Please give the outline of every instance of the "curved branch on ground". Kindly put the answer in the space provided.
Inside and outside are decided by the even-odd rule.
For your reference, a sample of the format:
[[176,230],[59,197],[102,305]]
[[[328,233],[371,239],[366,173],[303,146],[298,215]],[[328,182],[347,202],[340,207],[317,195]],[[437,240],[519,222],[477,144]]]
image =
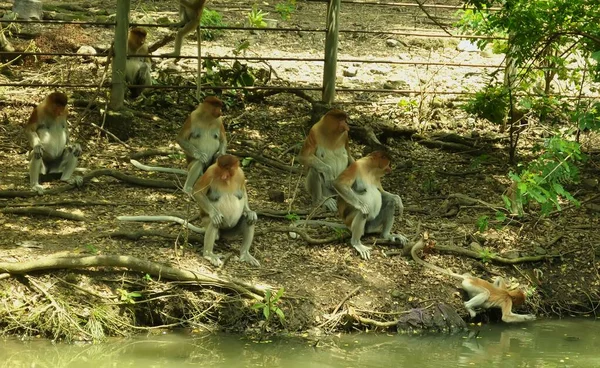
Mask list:
[[[184,236],[180,234],[173,234],[165,232],[158,230],[140,230],[133,232],[124,231],[120,231],[108,232],[100,234],[101,237],[118,238],[122,238],[135,241],[139,240],[144,237],[151,237],[155,236],[174,240],[184,238]],[[191,241],[201,243],[203,242],[203,237],[196,235],[190,232],[187,236],[188,241]]]
[[192,281],[205,286],[215,286],[233,291],[250,298],[263,301],[265,289],[249,285],[241,281],[211,274],[180,269],[131,256],[117,255],[108,255],[73,257],[52,257],[52,255],[47,255],[40,259],[24,262],[9,263],[11,262],[0,262],[0,272],[12,274],[27,274],[32,272],[59,269],[72,269],[96,267],[113,267],[126,268],[130,270],[145,273],[157,278],[180,281]]
[[187,220],[174,216],[118,216],[117,219],[121,221],[146,222],[175,222],[185,226],[189,229],[195,232],[200,234],[204,234],[205,230],[204,228],[197,227],[191,224]]
[[37,216],[56,217],[76,221],[85,221],[85,217],[83,215],[75,214],[67,212],[55,210],[49,208],[41,207],[23,207],[19,208],[6,208],[0,209],[0,213],[10,214],[14,214],[30,216]]
[[[155,188],[174,189],[178,189],[179,187],[175,182],[163,180],[149,179],[141,178],[125,174],[116,170],[108,169],[100,169],[98,170],[91,171],[83,176],[83,183],[89,182],[93,178],[103,176],[111,176],[121,181],[138,186]],[[17,191],[10,190],[6,191],[0,191],[0,198],[34,197],[39,196],[36,192],[28,190]],[[61,193],[76,188],[76,184],[68,184],[49,189],[44,191],[44,195],[52,195]]]
[[230,153],[240,157],[250,157],[255,160],[265,165],[273,167],[279,169],[288,173],[298,174],[302,172],[302,168],[292,166],[278,160],[270,158],[265,157],[257,153],[245,151],[231,150]]

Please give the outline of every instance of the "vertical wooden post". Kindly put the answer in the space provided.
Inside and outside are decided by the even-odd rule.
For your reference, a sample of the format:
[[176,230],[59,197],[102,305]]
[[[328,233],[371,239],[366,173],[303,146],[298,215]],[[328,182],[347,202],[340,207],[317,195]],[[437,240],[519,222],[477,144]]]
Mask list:
[[325,53],[325,57],[323,77],[323,86],[322,101],[328,104],[334,103],[335,95],[336,72],[337,62],[338,37],[339,31],[339,22],[340,0],[330,0],[328,5],[326,31]]
[[115,34],[113,49],[114,53],[112,61],[112,82],[109,108],[113,110],[120,110],[123,106],[126,86],[125,83],[125,75],[127,52],[127,42],[129,23],[130,0],[118,0],[117,4]]
[[201,44],[202,46],[202,37],[200,24],[198,24],[197,31],[197,54],[198,52],[197,59],[197,86],[196,95],[198,102],[201,102],[201,95],[202,87],[201,78],[202,62],[202,58],[201,54],[202,50]]

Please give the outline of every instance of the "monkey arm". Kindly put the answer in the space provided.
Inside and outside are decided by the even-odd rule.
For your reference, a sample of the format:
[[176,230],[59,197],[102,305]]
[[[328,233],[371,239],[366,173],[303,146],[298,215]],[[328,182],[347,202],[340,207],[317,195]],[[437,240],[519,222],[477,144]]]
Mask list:
[[224,218],[223,214],[212,204],[210,200],[203,191],[199,191],[194,193],[194,197],[202,211],[208,215],[213,225],[218,228],[222,225]]
[[227,143],[226,135],[224,129],[224,128],[222,125],[221,138],[219,143],[219,147],[216,156],[220,156],[225,154],[226,153]]
[[257,217],[257,216],[256,212],[251,210],[249,207],[247,192],[245,188],[243,188],[243,196],[242,200],[244,201],[244,206],[243,215],[246,216],[249,225],[256,223]]
[[322,174],[326,182],[332,182],[335,178],[331,166],[327,164],[322,160],[313,154],[307,161],[308,162],[308,166],[312,168],[319,173]]
[[352,183],[346,183],[336,179],[333,183],[333,187],[343,200],[353,207],[361,211],[362,214],[367,215],[369,212],[368,208],[364,202],[360,199],[352,189]]
[[206,164],[208,163],[208,158],[205,153],[202,152],[189,141],[190,140],[183,137],[178,136],[176,140],[179,145],[188,156],[192,157],[197,160],[199,160]]

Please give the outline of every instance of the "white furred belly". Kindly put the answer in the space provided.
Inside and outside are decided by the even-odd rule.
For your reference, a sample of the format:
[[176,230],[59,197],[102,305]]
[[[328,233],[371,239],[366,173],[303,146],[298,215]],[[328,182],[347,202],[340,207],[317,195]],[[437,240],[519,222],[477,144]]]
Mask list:
[[366,192],[361,194],[357,194],[361,201],[367,205],[369,209],[369,215],[367,220],[372,220],[378,215],[381,210],[382,206],[382,197],[381,193],[376,186],[372,185],[367,185],[366,188],[367,188]]
[[224,217],[224,223],[223,228],[230,228],[235,226],[239,221],[243,212],[244,206],[243,200],[237,197],[233,194],[223,194],[219,199],[214,205],[221,213]]
[[329,165],[332,169],[334,177],[336,177],[344,171],[348,165],[348,158],[346,150],[344,146],[334,150],[331,150],[319,147],[317,150],[317,155],[321,160]]
[[43,147],[44,152],[43,155],[44,159],[51,160],[55,159],[61,156],[66,145],[67,139],[67,135],[64,129],[60,126],[55,126],[49,129],[41,129],[37,131],[38,136]]

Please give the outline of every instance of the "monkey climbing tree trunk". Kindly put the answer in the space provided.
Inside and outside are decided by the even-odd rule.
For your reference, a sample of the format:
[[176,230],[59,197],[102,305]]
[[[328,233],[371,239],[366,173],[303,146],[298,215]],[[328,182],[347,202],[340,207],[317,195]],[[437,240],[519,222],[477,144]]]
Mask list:
[[323,88],[322,101],[328,104],[334,103],[335,95],[335,88],[336,76],[339,23],[340,0],[330,0],[328,6],[326,30],[325,57],[323,79]]

